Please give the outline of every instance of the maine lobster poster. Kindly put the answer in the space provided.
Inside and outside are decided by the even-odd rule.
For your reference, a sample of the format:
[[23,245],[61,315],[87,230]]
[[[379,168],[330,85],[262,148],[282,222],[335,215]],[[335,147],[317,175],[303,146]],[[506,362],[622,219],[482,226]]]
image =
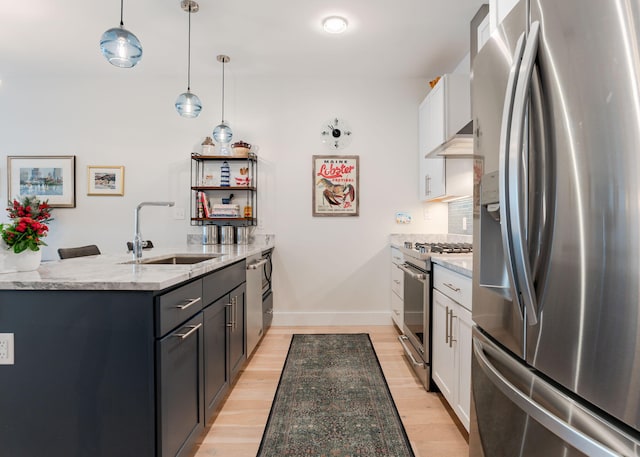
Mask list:
[[359,156],[313,155],[313,216],[359,216]]

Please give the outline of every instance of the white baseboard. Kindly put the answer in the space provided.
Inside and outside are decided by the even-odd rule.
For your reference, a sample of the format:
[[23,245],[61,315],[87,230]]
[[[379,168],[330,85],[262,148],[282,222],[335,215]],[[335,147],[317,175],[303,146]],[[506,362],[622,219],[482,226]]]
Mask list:
[[383,312],[274,312],[272,326],[347,326],[370,325],[393,325],[390,311]]

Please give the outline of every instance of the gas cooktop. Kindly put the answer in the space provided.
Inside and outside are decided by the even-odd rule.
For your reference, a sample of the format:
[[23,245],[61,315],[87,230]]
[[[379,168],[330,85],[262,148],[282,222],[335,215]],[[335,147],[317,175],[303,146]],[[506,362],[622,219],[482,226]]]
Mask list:
[[434,242],[405,242],[403,252],[405,255],[405,262],[410,264],[424,271],[430,271],[431,257],[435,255],[440,256],[449,256],[454,257],[472,255],[472,243],[456,243]]
[[472,243],[427,243],[415,242],[413,249],[414,249],[422,254],[428,253],[439,254],[447,254],[470,253],[472,252]]

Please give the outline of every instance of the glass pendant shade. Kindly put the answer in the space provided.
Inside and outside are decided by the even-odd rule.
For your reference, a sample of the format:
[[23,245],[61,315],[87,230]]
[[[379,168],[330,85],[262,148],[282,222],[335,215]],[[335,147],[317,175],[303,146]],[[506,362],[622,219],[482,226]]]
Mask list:
[[132,33],[120,26],[109,29],[102,36],[100,42],[100,49],[105,58],[113,65],[122,68],[130,68],[134,66],[141,60],[143,51],[141,44],[137,37]]
[[188,13],[188,31],[187,76],[188,74],[187,91],[184,93],[180,94],[176,100],[175,105],[176,110],[180,116],[187,118],[197,118],[202,109],[202,104],[198,96],[192,93],[190,89],[190,66],[191,54],[190,50],[191,46],[191,13],[199,11],[199,4],[193,0],[183,0],[180,4],[181,8]]
[[193,118],[197,117],[200,113],[202,109],[202,104],[198,96],[192,93],[188,89],[188,91],[179,95],[175,103],[175,107],[180,116],[187,118]]
[[223,119],[222,123],[215,127],[213,131],[213,139],[218,142],[223,144],[227,144],[231,142],[233,135],[232,129],[226,124]]

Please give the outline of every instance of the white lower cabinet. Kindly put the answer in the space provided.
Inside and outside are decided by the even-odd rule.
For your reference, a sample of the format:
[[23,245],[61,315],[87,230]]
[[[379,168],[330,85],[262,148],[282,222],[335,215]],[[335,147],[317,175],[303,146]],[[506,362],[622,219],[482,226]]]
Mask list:
[[453,292],[465,297],[465,291],[471,289],[471,279],[436,265],[434,269],[432,354],[432,378],[468,432],[469,428],[470,412],[471,366],[471,336],[472,322],[471,311],[445,294],[451,294],[448,290],[441,291],[437,289],[438,285],[446,285],[445,289],[449,288]]
[[404,257],[402,253],[399,249],[392,247],[391,250],[391,316],[393,321],[401,332],[403,329],[403,324],[404,304],[403,300],[404,288],[404,273],[397,267],[404,262]]

